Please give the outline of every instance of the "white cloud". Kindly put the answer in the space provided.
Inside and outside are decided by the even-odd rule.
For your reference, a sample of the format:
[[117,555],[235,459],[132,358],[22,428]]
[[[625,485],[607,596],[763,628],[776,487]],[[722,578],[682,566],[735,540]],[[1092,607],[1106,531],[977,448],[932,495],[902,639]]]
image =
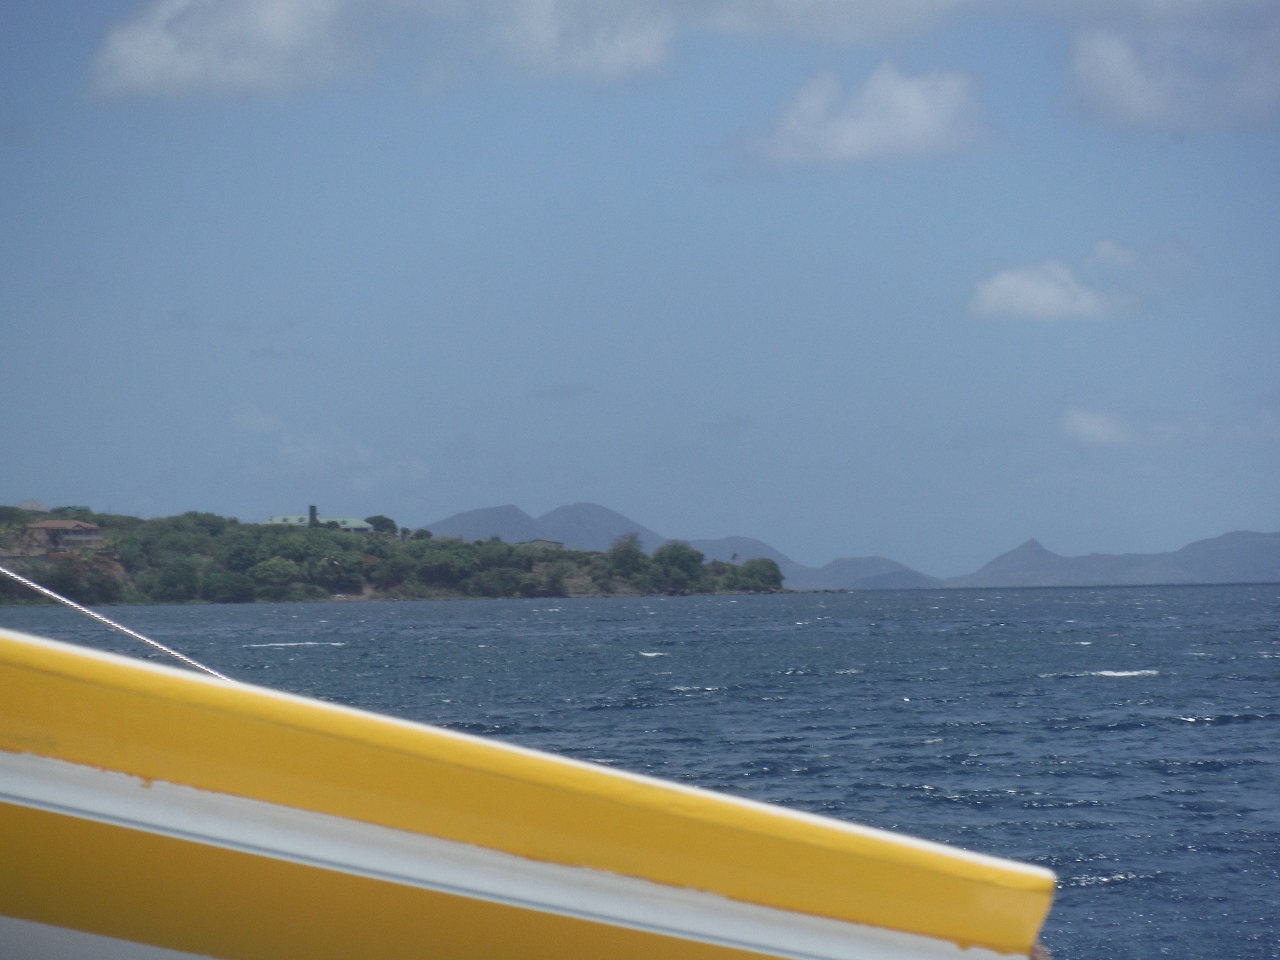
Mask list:
[[1004,270],[978,283],[969,307],[972,314],[982,317],[1026,319],[1044,321],[1072,318],[1092,318],[1102,315],[1110,305],[1107,296],[1080,283],[1066,265],[1056,260],[1049,260],[1033,266]]
[[565,2],[561,0],[523,0],[506,5],[507,14],[497,20],[499,32],[508,50],[521,60],[538,70],[574,72],[606,79],[656,67],[663,60],[676,31],[675,17],[670,11],[655,5],[599,0],[595,3]]
[[354,489],[369,490],[386,483],[423,480],[430,475],[430,468],[420,460],[382,457],[360,440],[351,437],[341,430],[331,427],[320,433],[294,430],[281,419],[252,404],[244,403],[232,409],[232,422],[244,431],[262,436],[271,452],[271,464],[264,469],[271,475],[338,476]]
[[203,0],[153,0],[137,14],[113,27],[95,54],[95,89],[109,95],[180,96],[195,93],[278,93],[341,74],[360,61],[370,39],[414,43],[424,47],[453,43],[468,56],[495,47],[502,55],[537,72],[567,72],[607,79],[654,68],[664,60],[680,33],[705,32],[772,36],[799,35],[841,45],[928,26],[953,10],[990,4],[992,0],[595,0]]
[[1087,108],[1106,120],[1120,126],[1173,130],[1200,130],[1241,126],[1270,120],[1280,109],[1280,9],[1273,4],[1242,12],[1237,4],[1224,3],[1210,15],[1198,4],[1129,28],[1102,27],[1085,29],[1076,39],[1072,68],[1078,96]]
[[864,41],[906,31],[924,29],[938,22],[954,11],[992,6],[997,0],[700,0],[670,0],[665,6],[683,13],[683,18],[703,28],[755,35],[806,35],[841,43]]
[[112,28],[94,57],[95,89],[107,95],[139,94],[177,96],[198,91],[233,93],[277,93],[340,72],[347,62],[351,44],[342,29],[343,0],[158,0],[133,19]]
[[1058,424],[1062,434],[1079,444],[1090,447],[1182,447],[1243,437],[1248,428],[1256,428],[1266,422],[1257,419],[1243,423],[1215,425],[1202,416],[1184,412],[1162,411],[1135,412],[1125,416],[1094,407],[1072,406],[1063,413]]
[[1090,264],[1114,270],[1128,270],[1138,265],[1141,259],[1139,252],[1131,248],[1126,247],[1113,239],[1105,239],[1096,244],[1089,257]]
[[[436,61],[497,54],[540,73],[566,72],[606,79],[655,68],[667,57],[678,36],[703,33],[763,36],[801,36],[826,45],[858,43],[929,28],[958,13],[1014,10],[1005,0],[388,0],[149,0],[140,11],[111,28],[94,57],[94,87],[104,95],[181,96],[197,93],[276,94],[339,75],[365,62],[379,45],[415,50],[428,74]],[[1270,120],[1280,111],[1280,4],[1257,0],[1033,0],[1029,5],[1078,32],[1073,68],[1078,98],[1093,114],[1120,125],[1168,129],[1204,129]],[[852,107],[835,93],[827,105],[832,122],[825,150],[852,139]],[[916,152],[911,135],[928,139],[928,128],[898,128],[899,152]],[[809,92],[821,108],[820,87]]]
[[468,54],[494,45],[510,58],[541,72],[566,72],[608,78],[653,68],[665,58],[674,39],[681,31],[763,35],[800,34],[845,44],[929,25],[953,9],[990,4],[991,0],[468,0],[152,0],[138,14],[112,28],[95,56],[95,86],[106,94],[178,96],[198,92],[231,93],[276,93],[335,75],[350,68],[369,39],[455,43]]
[[1119,417],[1105,412],[1072,408],[1066,411],[1060,421],[1060,428],[1066,436],[1085,446],[1121,446],[1130,444],[1133,440],[1133,433],[1129,426]]
[[236,426],[248,432],[263,434],[278,432],[282,426],[281,421],[276,417],[266,413],[256,406],[246,403],[240,405],[233,410],[232,419]]
[[1142,64],[1127,40],[1115,32],[1098,31],[1085,34],[1077,39],[1073,68],[1080,93],[1089,105],[1113,121],[1135,125],[1153,125],[1170,122],[1179,111],[1178,78],[1169,71],[1152,71]]
[[918,156],[956,150],[971,140],[978,131],[971,79],[962,73],[940,71],[912,77],[902,75],[888,62],[877,68],[860,89],[846,96],[835,76],[826,73],[810,81],[784,113],[771,136],[761,146],[761,152],[774,163],[835,163],[891,157]]

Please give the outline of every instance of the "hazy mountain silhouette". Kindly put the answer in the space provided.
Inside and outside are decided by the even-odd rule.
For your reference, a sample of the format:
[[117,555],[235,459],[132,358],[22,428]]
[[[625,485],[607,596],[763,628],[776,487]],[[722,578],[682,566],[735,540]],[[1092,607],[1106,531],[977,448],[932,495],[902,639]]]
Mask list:
[[808,567],[797,563],[764,542],[744,537],[729,537],[716,540],[694,540],[689,543],[711,559],[730,561],[736,553],[738,562],[765,556],[776,561],[784,575],[784,586],[789,589],[804,590],[843,589],[889,589],[935,587],[942,585],[942,581],[883,557],[839,558],[819,568]]
[[[848,589],[855,590],[953,587],[1017,587],[1137,585],[1262,582],[1280,582],[1280,533],[1234,532],[1188,545],[1175,552],[1151,554],[1095,554],[1073,557],[1057,555],[1033,539],[996,558],[976,572],[942,581],[884,557],[839,558],[817,568],[803,566],[762,541],[740,536],[688,541],[709,559],[738,562],[763,557],[776,561],[784,576],[784,587],[796,590]],[[470,540],[498,537],[509,544],[541,538],[563,542],[569,549],[605,551],[619,535],[637,533],[645,550],[650,553],[669,539],[609,508],[587,502],[558,507],[536,519],[514,505],[470,510],[427,525],[432,534]]]
[[943,581],[886,558],[875,556],[858,558],[839,558],[797,578],[794,584],[789,585],[791,589],[847,589],[856,590],[936,588],[942,586]]
[[[514,505],[468,511],[425,525],[434,535],[455,537],[469,541],[497,537],[509,543],[538,539],[561,541],[569,549],[606,551],[617,537],[630,533],[637,534],[645,550],[650,553],[670,539],[608,508],[588,502],[556,508],[536,519]],[[733,536],[714,540],[693,540],[689,543],[709,559],[742,562],[749,559],[768,558],[778,563],[786,588],[804,590],[841,589],[896,589],[940,586],[941,581],[883,557],[839,558],[818,569],[801,565],[764,542],[750,538]]]
[[811,569],[799,564],[764,542],[751,538],[735,536],[712,540],[688,540],[690,545],[701,552],[710,560],[740,563],[749,559],[764,558],[773,559],[778,565],[785,577],[791,577],[799,572]]
[[668,539],[612,510],[596,504],[579,503],[557,508],[535,519],[514,505],[478,509],[457,514],[425,526],[435,535],[455,537],[470,541],[497,537],[508,543],[545,539],[563,542],[568,549],[606,551],[615,539],[628,533],[636,533],[646,551],[651,552]]
[[563,542],[571,549],[606,551],[619,536],[636,532],[645,551],[650,553],[669,539],[610,509],[593,503],[577,503],[551,510],[537,519],[538,524],[548,532],[547,538]]
[[498,507],[484,508],[463,512],[425,526],[433,535],[451,537],[469,541],[488,539],[496,536],[509,544],[541,538],[555,539],[546,536],[535,519],[513,504]]
[[1034,539],[994,559],[978,572],[945,580],[945,586],[952,587],[1088,586],[1280,582],[1280,533],[1260,533],[1239,531],[1192,543],[1176,551],[1152,554],[1095,554],[1067,558],[1049,551]]

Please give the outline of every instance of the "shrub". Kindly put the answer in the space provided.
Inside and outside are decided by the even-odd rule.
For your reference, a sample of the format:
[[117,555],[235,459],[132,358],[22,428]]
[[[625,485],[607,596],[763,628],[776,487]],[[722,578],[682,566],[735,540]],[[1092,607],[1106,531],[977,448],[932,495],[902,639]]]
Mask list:
[[54,567],[44,582],[51,589],[81,604],[94,604],[113,603],[120,599],[123,586],[122,579],[110,563],[100,558],[87,558],[79,554],[64,554],[57,557]]
[[521,571],[511,568],[497,568],[480,572],[471,577],[469,581],[470,592],[483,597],[508,597],[517,595],[524,579]]
[[291,586],[301,579],[302,569],[293,561],[276,555],[259,563],[248,571],[257,588],[257,595],[264,599],[284,600],[289,594]]
[[774,560],[767,558],[757,558],[745,561],[738,570],[739,589],[743,589],[764,592],[772,592],[782,589],[783,576],[778,565]]
[[180,557],[173,560],[163,568],[155,582],[153,593],[154,599],[172,602],[185,602],[196,598],[200,589],[199,567],[192,557]]
[[398,527],[395,521],[383,515],[376,515],[365,518],[365,522],[369,523],[377,533],[389,534],[394,536],[397,532]]
[[458,587],[476,571],[477,565],[473,558],[453,551],[432,551],[423,555],[417,571],[418,579],[426,585],[444,588]]
[[645,570],[649,566],[650,562],[641,545],[637,533],[627,533],[615,539],[606,555],[609,573],[614,576],[629,578]]
[[222,570],[208,571],[201,587],[201,596],[210,602],[217,603],[243,603],[252,602],[255,598],[255,584],[253,579],[244,573]]

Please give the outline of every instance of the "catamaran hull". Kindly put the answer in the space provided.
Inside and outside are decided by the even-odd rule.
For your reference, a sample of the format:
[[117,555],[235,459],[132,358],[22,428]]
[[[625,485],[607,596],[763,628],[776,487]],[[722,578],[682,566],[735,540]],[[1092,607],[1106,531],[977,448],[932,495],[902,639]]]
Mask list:
[[0,633],[0,916],[0,938],[53,950],[110,949],[144,960],[147,946],[197,956],[272,960],[352,957],[529,960],[793,958],[797,960],[981,960],[1028,954],[1052,897],[1053,877],[1043,870],[339,707],[18,635]]

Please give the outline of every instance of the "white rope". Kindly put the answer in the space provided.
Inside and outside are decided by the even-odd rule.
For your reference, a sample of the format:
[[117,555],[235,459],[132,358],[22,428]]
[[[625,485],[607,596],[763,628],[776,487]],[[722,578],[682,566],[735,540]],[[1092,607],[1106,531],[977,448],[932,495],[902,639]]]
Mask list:
[[0,573],[37,592],[167,654],[197,669],[224,681],[233,682],[230,678],[210,668],[187,656],[115,622],[51,590],[0,565]]

